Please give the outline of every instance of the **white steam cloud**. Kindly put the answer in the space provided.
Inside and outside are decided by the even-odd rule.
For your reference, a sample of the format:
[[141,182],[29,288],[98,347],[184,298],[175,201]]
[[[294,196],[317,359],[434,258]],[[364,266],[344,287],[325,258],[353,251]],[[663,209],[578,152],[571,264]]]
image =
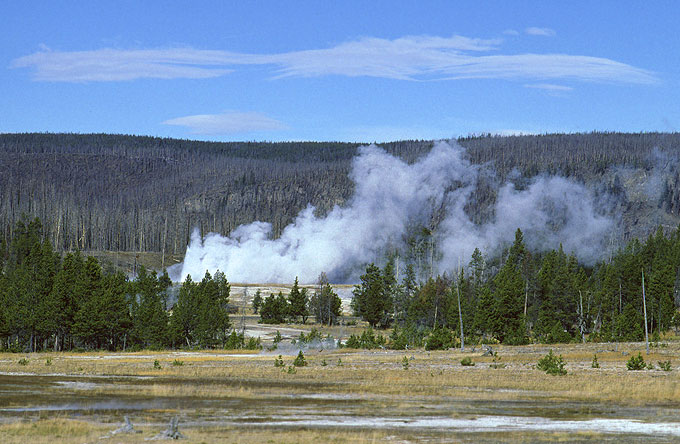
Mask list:
[[400,248],[408,228],[420,224],[429,226],[435,211],[443,213],[434,233],[439,252],[437,268],[440,272],[453,270],[463,260],[465,264],[476,247],[488,253],[502,244],[511,241],[517,228],[523,229],[526,243],[533,249],[557,248],[561,241],[566,252],[573,252],[584,262],[594,262],[602,252],[601,243],[613,222],[608,218],[596,213],[593,195],[581,184],[559,177],[539,177],[523,190],[519,190],[509,183],[499,188],[494,220],[482,225],[474,224],[465,211],[480,176],[480,166],[472,165],[464,156],[464,149],[454,143],[438,142],[428,154],[411,165],[375,146],[361,147],[352,167],[351,178],[355,184],[355,194],[344,207],[336,206],[324,217],[316,217],[312,205],[302,211],[277,239],[272,239],[272,228],[269,223],[255,222],[238,227],[227,237],[211,232],[202,239],[196,230],[192,236],[180,273],[182,281],[188,275],[198,279],[207,271],[222,270],[231,282],[291,282],[297,275],[301,282],[313,283],[323,271],[335,282],[355,279],[366,263],[380,260],[386,250]]

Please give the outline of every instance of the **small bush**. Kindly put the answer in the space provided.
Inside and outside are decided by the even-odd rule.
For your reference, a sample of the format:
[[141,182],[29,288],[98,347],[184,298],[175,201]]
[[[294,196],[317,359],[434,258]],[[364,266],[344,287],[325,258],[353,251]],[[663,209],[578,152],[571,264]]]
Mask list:
[[470,357],[465,357],[460,362],[462,366],[474,366],[475,364]]
[[321,363],[321,366],[325,366],[324,367],[328,365],[327,361],[324,358]]
[[243,349],[245,345],[245,337],[243,333],[237,333],[236,330],[232,330],[232,332],[228,335],[224,344],[224,349],[233,350],[239,349]]
[[592,363],[591,364],[591,368],[600,368],[600,365],[597,358],[597,357],[596,353],[593,357]]
[[244,348],[248,350],[261,350],[262,348],[261,341],[260,337],[254,338],[256,337],[250,337]]
[[183,366],[184,364],[184,362],[180,360],[175,359],[172,363],[172,366]]
[[402,366],[404,370],[408,370],[409,366],[409,361],[408,357],[404,356],[402,360]]
[[23,366],[28,365],[29,361],[29,360],[25,358],[21,358],[18,362],[18,364]]
[[45,364],[47,366],[51,366],[52,364],[52,358],[47,358]]
[[565,363],[561,355],[557,356],[553,353],[552,349],[550,349],[549,354],[540,359],[538,362],[537,368],[544,371],[548,374],[553,375],[566,375],[567,373],[566,369],[563,368]]
[[276,334],[273,340],[273,343],[276,344],[280,343],[282,341],[282,337],[280,333],[277,329]]
[[343,364],[340,357],[339,359],[338,357],[337,366],[343,366]]
[[321,341],[323,340],[323,336],[321,332],[315,328],[312,328],[310,332],[306,335],[302,331],[297,341],[303,344],[307,344],[312,342],[316,340],[317,341]]
[[385,337],[381,335],[376,335],[373,330],[370,326],[367,330],[363,331],[360,336],[354,335],[350,335],[350,336],[345,343],[344,346],[348,348],[361,349],[369,349],[384,348],[386,341]]
[[162,368],[160,362],[158,360],[154,360],[153,367],[154,369],[159,370]]
[[505,364],[501,363],[500,364],[501,357],[498,356],[497,352],[493,352],[493,357],[492,364],[490,364],[490,368],[497,369],[505,368],[506,366]]
[[284,367],[284,363],[282,359],[282,355],[280,355],[275,359],[274,366],[277,367]]
[[293,362],[294,367],[303,367],[308,365],[306,360],[302,351],[300,350],[297,356]]
[[287,369],[287,373],[290,374],[296,374],[297,372],[297,371],[294,366],[289,366]]
[[659,368],[664,371],[671,371],[672,369],[670,360],[666,360],[668,361],[658,361]]
[[425,349],[429,351],[430,350],[446,350],[454,346],[454,342],[453,333],[448,328],[441,327],[434,330],[428,337],[425,344]]
[[627,366],[627,370],[632,371],[636,371],[645,370],[646,368],[646,364],[643,357],[642,356],[639,352],[637,356],[631,356],[626,365]]
[[388,348],[395,350],[405,350],[411,348],[423,347],[424,343],[425,330],[417,328],[413,325],[408,325],[401,329],[397,326],[395,326],[389,338]]

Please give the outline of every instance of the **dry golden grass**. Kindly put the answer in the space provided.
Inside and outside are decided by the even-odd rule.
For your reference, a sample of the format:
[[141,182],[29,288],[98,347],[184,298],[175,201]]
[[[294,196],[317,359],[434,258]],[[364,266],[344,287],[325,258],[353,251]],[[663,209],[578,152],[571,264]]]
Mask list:
[[[183,396],[218,398],[237,396],[254,398],[278,392],[287,393],[324,392],[394,396],[449,397],[468,399],[534,399],[583,400],[622,404],[680,404],[680,343],[671,343],[668,347],[655,349],[647,356],[638,344],[622,344],[616,352],[613,344],[577,344],[550,346],[496,347],[500,360],[507,368],[491,369],[492,357],[481,357],[479,352],[373,351],[330,351],[306,353],[309,367],[297,369],[297,374],[290,374],[272,365],[277,354],[231,353],[222,351],[187,353],[161,352],[145,352],[118,354],[104,353],[80,353],[0,354],[0,372],[20,372],[36,374],[111,375],[153,376],[152,382],[131,386],[104,386],[94,389],[96,394],[117,393],[172,397]],[[566,359],[568,375],[561,377],[551,376],[535,369],[535,364],[551,348]],[[672,372],[654,371],[629,372],[625,365],[628,359],[641,350],[646,361],[656,365],[657,361],[670,360],[675,368]],[[464,357],[470,357],[477,364],[473,367],[462,367],[459,361]],[[594,353],[598,356],[601,369],[591,369],[591,363]],[[402,369],[403,356],[411,357],[408,370]],[[286,366],[292,365],[293,356],[284,356]],[[18,360],[25,357],[28,365],[19,365]],[[153,364],[158,359],[162,369],[155,369]],[[184,362],[180,367],[171,365],[176,360]],[[269,381],[282,383],[267,386]],[[44,365],[49,357],[51,365]]]
[[[180,429],[187,439],[182,441],[186,443],[243,444],[278,443],[284,444],[327,443],[340,443],[367,444],[379,442],[419,442],[424,438],[417,432],[408,432],[400,433],[398,439],[392,432],[383,430],[333,430],[294,428],[279,430],[256,428],[215,427],[183,429],[180,423]],[[142,443],[160,431],[160,427],[134,426],[141,433],[131,434],[118,434],[113,437],[105,437],[109,432],[116,429],[117,425],[92,423],[70,419],[44,419],[35,421],[22,421],[11,424],[0,425],[0,435],[3,444],[81,444],[85,443],[112,444],[123,444]],[[482,443],[543,443],[584,441],[598,442],[602,436],[594,432],[564,433],[543,433],[539,432],[519,433],[504,433],[448,434],[444,437],[447,443],[453,439],[457,442]]]
[[0,425],[0,439],[3,444],[46,444],[63,443],[65,444],[91,442],[95,441],[101,436],[105,434],[111,429],[105,426],[77,420],[69,419],[46,419],[37,421],[21,421],[13,423]]
[[[452,400],[525,401],[590,401],[613,406],[652,406],[680,408],[680,343],[671,341],[667,347],[652,349],[650,355],[644,354],[644,344],[605,344],[533,345],[521,347],[494,346],[505,368],[491,369],[492,357],[481,357],[481,351],[362,351],[341,350],[305,352],[309,364],[290,375],[287,371],[295,356],[283,356],[285,369],[274,367],[277,351],[270,353],[217,351],[184,353],[173,352],[0,354],[0,372],[11,373],[93,376],[148,376],[152,378],[94,385],[86,394],[96,397],[136,396],[153,398],[240,399],[256,404],[262,400],[306,394],[326,393],[330,396],[356,396],[368,402],[357,403],[353,414],[371,416],[377,411],[408,415],[417,404],[436,404]],[[113,439],[99,439],[108,432],[117,428],[119,424],[102,424],[93,416],[89,422],[56,417],[0,425],[0,444],[137,443],[155,435],[162,427],[144,425],[176,414],[191,415],[170,409],[145,410],[144,416],[135,420],[135,427],[143,433],[132,435],[118,435]],[[179,429],[188,436],[188,443],[327,443],[420,442],[418,431],[356,430],[230,426],[183,427]],[[599,441],[599,435],[592,433],[518,433],[455,434],[459,442],[523,442]],[[551,349],[565,358],[568,375],[550,376],[535,368],[536,362]],[[626,371],[626,361],[641,350],[647,363],[671,359],[673,371]],[[67,395],[76,388],[46,386],[45,390]],[[466,368],[459,363],[463,357],[470,357],[477,365]],[[601,369],[590,368],[594,353],[598,356]],[[409,359],[408,370],[403,367],[403,357]],[[25,366],[18,363],[23,357],[29,361]],[[183,361],[181,366],[172,366],[174,360]],[[153,368],[157,359],[161,369]]]

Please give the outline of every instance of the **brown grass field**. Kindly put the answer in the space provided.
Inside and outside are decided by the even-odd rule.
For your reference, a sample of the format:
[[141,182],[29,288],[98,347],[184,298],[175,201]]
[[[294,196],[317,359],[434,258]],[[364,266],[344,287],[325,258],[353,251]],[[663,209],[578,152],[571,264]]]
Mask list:
[[[159,432],[173,415],[180,416],[180,429],[191,442],[245,443],[268,442],[504,442],[673,442],[670,438],[598,433],[592,430],[495,432],[490,431],[443,433],[435,428],[341,427],[295,421],[309,417],[347,417],[380,421],[384,418],[476,418],[482,415],[538,416],[559,419],[627,418],[642,421],[679,421],[680,404],[680,342],[672,338],[652,348],[647,356],[641,343],[493,346],[505,368],[491,368],[492,357],[481,357],[482,349],[464,351],[306,350],[307,366],[292,369],[293,354],[283,354],[284,368],[273,366],[279,352],[198,351],[194,352],[79,353],[0,354],[0,373],[9,389],[0,383],[0,443],[44,443],[139,442]],[[550,349],[565,358],[567,376],[551,376],[535,368],[537,362]],[[102,439],[106,433],[118,427],[125,413],[142,433]],[[626,361],[640,351],[655,370],[626,371]],[[123,407],[86,407],[91,400],[124,402]],[[672,371],[662,371],[656,363],[671,360]],[[59,408],[72,402],[84,404],[83,408]],[[464,356],[472,359],[475,366],[461,366]],[[591,368],[592,357],[596,354],[601,368]]]

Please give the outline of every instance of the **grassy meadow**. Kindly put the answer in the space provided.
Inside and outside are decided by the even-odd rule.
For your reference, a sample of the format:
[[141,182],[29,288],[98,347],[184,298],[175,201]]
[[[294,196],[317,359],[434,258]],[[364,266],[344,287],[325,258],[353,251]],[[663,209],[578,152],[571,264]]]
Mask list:
[[[500,435],[486,431],[443,434],[435,428],[349,427],[326,426],[322,419],[327,416],[337,421],[347,417],[380,421],[384,418],[474,418],[490,415],[538,416],[557,419],[628,418],[641,421],[673,421],[680,409],[680,341],[668,337],[645,354],[644,343],[600,343],[516,346],[494,346],[497,357],[483,356],[481,347],[445,351],[403,350],[305,350],[306,367],[293,367],[296,353],[280,351],[143,351],[131,353],[66,353],[0,354],[0,373],[10,387],[30,387],[27,391],[0,389],[0,435],[3,443],[78,442],[139,442],[160,432],[172,416],[180,416],[180,429],[191,442],[357,442],[417,442],[426,438],[435,442],[498,442]],[[606,441],[617,436],[589,431],[556,432],[531,431],[502,434],[502,442]],[[565,359],[566,376],[551,376],[536,368],[536,363],[551,350]],[[127,414],[141,433],[104,437],[121,424]],[[639,352],[654,369],[627,371],[625,363]],[[657,363],[671,361],[671,371],[663,371]],[[469,358],[475,365],[461,366],[463,358]],[[280,353],[283,366],[274,366]],[[592,367],[595,354],[600,368]],[[100,407],[115,401],[122,405]],[[59,408],[73,402],[77,407]]]

